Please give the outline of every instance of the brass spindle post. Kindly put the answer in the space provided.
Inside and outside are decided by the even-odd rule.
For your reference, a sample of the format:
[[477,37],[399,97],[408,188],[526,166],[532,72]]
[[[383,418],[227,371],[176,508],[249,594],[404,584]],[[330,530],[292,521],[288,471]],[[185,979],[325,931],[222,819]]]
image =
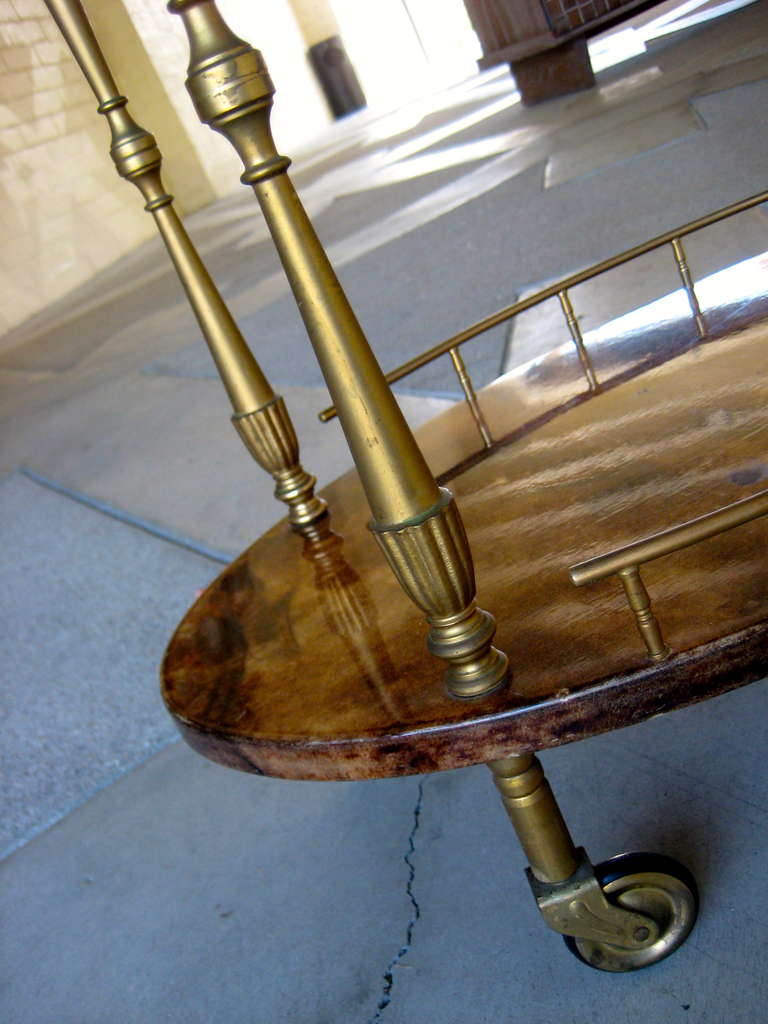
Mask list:
[[677,237],[670,240],[679,274],[693,314],[699,336],[702,340],[707,337],[707,331],[706,326],[696,293],[694,284],[681,238]]
[[492,438],[475,392],[472,381],[460,352],[458,348],[451,348],[449,352],[457,377],[464,393],[465,399],[484,445],[485,449],[490,449],[493,443]]
[[599,391],[599,384],[590,358],[585,345],[582,333],[567,290],[563,289],[557,293],[561,307],[572,338],[574,342],[581,365],[591,391],[595,392]]
[[631,566],[620,570],[618,574],[623,585],[628,602],[635,616],[638,630],[646,645],[650,658],[655,661],[665,660],[670,653],[670,649],[663,639],[659,623],[653,612],[650,598],[637,566]]
[[333,400],[372,511],[371,529],[402,586],[424,613],[430,626],[428,649],[448,662],[445,685],[454,697],[477,697],[497,690],[509,674],[506,656],[491,646],[496,624],[491,614],[476,608],[474,570],[464,527],[450,491],[438,487],[392,394],[286,171],[291,161],[277,153],[268,122],[274,90],[261,54],[231,32],[211,0],[172,0],[168,7],[183,18],[191,50],[187,86],[201,120],[227,137],[246,167],[240,181],[254,189],[284,267]]
[[300,466],[298,441],[282,397],[275,394],[246,343],[172,205],[173,197],[164,190],[160,172],[162,156],[153,136],[135,123],[126,108],[127,100],[119,91],[79,0],[46,0],[47,6],[98,100],[98,112],[106,116],[112,136],[110,153],[119,174],[136,185],[145,200],[145,208],[153,216],[198,321],[234,410],[232,422],[254,459],[275,478],[275,496],[288,505],[291,525],[303,533],[328,512],[324,502],[314,495],[315,479]]

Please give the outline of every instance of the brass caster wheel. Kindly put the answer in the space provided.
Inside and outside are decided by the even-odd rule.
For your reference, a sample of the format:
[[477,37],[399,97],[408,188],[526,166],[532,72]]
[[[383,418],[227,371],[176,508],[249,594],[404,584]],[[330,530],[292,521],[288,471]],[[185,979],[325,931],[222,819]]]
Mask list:
[[610,972],[626,972],[649,966],[667,957],[685,941],[694,925],[698,910],[698,890],[693,876],[682,864],[667,856],[645,853],[633,853],[620,855],[595,866],[595,874],[608,900],[619,906],[648,915],[659,925],[659,938],[648,947],[632,950],[601,941],[564,936],[565,945],[579,959],[593,968]]

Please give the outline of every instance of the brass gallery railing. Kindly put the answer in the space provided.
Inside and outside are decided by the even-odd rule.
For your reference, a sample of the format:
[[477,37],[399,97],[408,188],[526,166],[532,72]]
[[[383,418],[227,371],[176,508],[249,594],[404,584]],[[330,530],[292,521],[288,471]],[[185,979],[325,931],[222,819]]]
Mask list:
[[[643,255],[667,245],[671,246],[680,278],[686,293],[700,340],[707,338],[707,327],[700,307],[682,239],[689,235],[768,201],[768,191],[763,191],[660,235],[560,280],[532,295],[500,310],[427,350],[386,374],[386,381],[391,384],[407,376],[444,355],[449,355],[484,448],[492,448],[493,441],[470,376],[460,352],[463,344],[553,297],[557,297],[582,367],[590,392],[598,393],[601,386],[588,352],[569,294],[570,289]],[[337,416],[335,405],[323,410],[318,416],[323,423]]]
[[663,638],[659,624],[652,609],[650,598],[639,571],[641,565],[687,547],[768,514],[768,488],[748,498],[740,500],[717,510],[623,547],[572,566],[569,571],[572,582],[578,587],[618,574],[624,588],[628,602],[635,616],[638,629],[652,660],[661,662],[671,653]]

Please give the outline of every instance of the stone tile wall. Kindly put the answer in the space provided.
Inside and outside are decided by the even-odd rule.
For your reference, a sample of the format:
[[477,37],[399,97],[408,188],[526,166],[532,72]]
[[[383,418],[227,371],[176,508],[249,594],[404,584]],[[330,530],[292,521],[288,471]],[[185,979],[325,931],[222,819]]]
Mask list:
[[[96,102],[42,0],[0,0],[0,222],[4,228],[0,245],[0,338],[153,234],[154,228],[134,187],[118,178],[108,154],[108,130],[95,112]],[[199,124],[183,85],[188,53],[181,20],[168,15],[161,0],[85,0],[86,9],[120,88],[129,96],[134,117],[156,136],[164,154],[164,178],[181,211],[191,211],[237,188],[241,167],[229,144]],[[287,152],[324,127],[330,118],[305,59],[300,32],[286,0],[270,0],[270,18],[264,19],[248,0],[223,0],[220,8],[236,29],[263,49],[283,86],[275,115],[276,137]]]
[[83,281],[87,275],[148,235],[151,226],[134,215],[135,199],[115,178],[105,147],[105,127],[94,114],[95,101],[41,0],[0,0],[0,219],[4,227],[0,261],[0,333]]

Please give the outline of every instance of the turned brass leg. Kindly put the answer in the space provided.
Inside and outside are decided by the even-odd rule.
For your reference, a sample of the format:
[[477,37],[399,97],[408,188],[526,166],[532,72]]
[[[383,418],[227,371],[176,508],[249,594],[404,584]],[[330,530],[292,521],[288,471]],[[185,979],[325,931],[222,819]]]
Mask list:
[[571,877],[578,865],[576,851],[561,813],[538,760],[531,752],[490,762],[489,766],[505,807],[529,862],[530,868],[537,879],[543,882],[559,882]]
[[645,854],[626,855],[593,867],[584,849],[575,847],[538,759],[531,752],[489,762],[495,782],[530,865],[527,876],[541,914],[549,926],[565,936],[571,952],[592,966],[615,973],[632,970],[654,963],[668,955],[685,940],[695,921],[697,906],[696,885],[686,868],[669,858]]

